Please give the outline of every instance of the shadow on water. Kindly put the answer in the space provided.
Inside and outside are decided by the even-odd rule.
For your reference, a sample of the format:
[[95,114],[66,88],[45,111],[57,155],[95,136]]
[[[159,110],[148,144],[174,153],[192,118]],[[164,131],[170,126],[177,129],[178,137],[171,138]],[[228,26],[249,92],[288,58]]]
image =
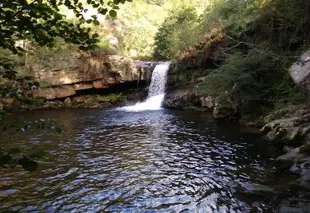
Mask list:
[[235,184],[248,182],[261,183],[274,174],[274,149],[268,149],[266,144],[261,142],[257,134],[244,132],[243,128],[238,125],[214,121],[204,113],[195,112],[163,110],[155,111],[131,112],[95,110],[50,110],[22,113],[25,119],[54,118],[66,126],[66,131],[59,135],[49,131],[10,134],[2,133],[0,146],[21,147],[28,152],[40,150],[44,150],[48,153],[45,158],[39,162],[39,170],[33,173],[25,172],[18,168],[0,173],[0,210],[8,209],[29,212],[35,211],[44,212],[201,212],[248,212],[254,207],[260,211],[268,210],[272,212],[274,210],[265,199],[257,198],[249,200],[236,196]]

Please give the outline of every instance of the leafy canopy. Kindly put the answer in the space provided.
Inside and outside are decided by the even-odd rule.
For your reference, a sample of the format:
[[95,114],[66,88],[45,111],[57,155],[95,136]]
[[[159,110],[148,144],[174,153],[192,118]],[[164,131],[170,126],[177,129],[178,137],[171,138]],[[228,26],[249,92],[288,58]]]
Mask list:
[[[27,39],[36,41],[39,45],[52,45],[55,37],[61,37],[67,42],[81,45],[81,49],[85,49],[92,46],[94,43],[98,42],[98,34],[91,34],[91,28],[85,27],[85,23],[99,25],[96,14],[87,20],[84,15],[87,11],[86,6],[90,6],[96,9],[96,12],[103,15],[108,14],[112,17],[116,17],[116,10],[119,9],[118,4],[131,0],[113,0],[108,1],[98,0],[20,0],[2,0],[0,4],[0,47],[11,50],[16,53],[23,48],[16,45],[16,41]],[[62,14],[60,10],[64,7],[72,11],[76,18],[74,21],[67,19],[66,15]]]

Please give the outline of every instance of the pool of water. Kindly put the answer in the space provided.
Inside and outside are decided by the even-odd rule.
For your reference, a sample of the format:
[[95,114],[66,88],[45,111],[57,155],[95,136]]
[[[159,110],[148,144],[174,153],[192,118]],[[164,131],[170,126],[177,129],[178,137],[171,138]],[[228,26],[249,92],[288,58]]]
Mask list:
[[0,146],[8,149],[16,147],[22,148],[25,153],[45,151],[47,155],[39,162],[39,169],[34,172],[27,172],[20,168],[8,169],[0,169],[0,210],[17,210],[23,212],[230,212],[248,212],[255,207],[258,211],[274,212],[273,207],[265,200],[259,197],[251,199],[237,195],[235,186],[239,183],[251,183],[264,184],[265,180],[271,177],[275,173],[274,165],[275,151],[265,143],[261,141],[259,135],[252,133],[238,125],[214,121],[208,114],[196,112],[161,110],[157,111],[129,112],[95,109],[74,110],[63,109],[21,113],[25,119],[54,118],[66,126],[66,130],[59,134],[50,130],[18,132],[14,134],[6,132],[1,133]]

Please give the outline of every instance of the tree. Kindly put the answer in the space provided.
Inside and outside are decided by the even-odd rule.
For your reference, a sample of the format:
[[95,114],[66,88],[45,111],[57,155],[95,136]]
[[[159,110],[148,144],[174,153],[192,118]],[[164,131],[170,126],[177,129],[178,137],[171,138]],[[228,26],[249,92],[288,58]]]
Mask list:
[[[98,34],[90,34],[91,30],[83,25],[86,23],[91,23],[98,25],[99,23],[95,14],[90,19],[86,19],[83,14],[88,10],[84,7],[87,5],[91,6],[97,10],[98,14],[108,14],[114,18],[116,15],[116,10],[119,9],[117,5],[132,0],[110,0],[105,4],[103,0],[22,0],[2,0],[0,4],[0,47],[6,49],[10,49],[14,54],[23,49],[15,43],[17,41],[27,39],[33,40],[41,45],[52,45],[55,37],[61,37],[67,42],[81,45],[80,48],[85,49],[90,47],[97,42]],[[74,16],[77,18],[74,22],[67,19],[65,15],[60,12],[62,7],[64,7],[74,12]]]

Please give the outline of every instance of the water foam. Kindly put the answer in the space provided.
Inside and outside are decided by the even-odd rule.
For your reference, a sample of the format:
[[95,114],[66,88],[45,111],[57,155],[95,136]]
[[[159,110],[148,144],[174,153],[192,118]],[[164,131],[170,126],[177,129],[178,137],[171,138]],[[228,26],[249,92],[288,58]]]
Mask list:
[[155,68],[152,74],[151,84],[150,85],[148,94],[148,98],[143,102],[136,103],[136,104],[131,106],[127,106],[119,108],[119,110],[128,111],[133,111],[133,112],[149,110],[158,110],[162,109],[162,105],[165,95],[165,88],[167,80],[167,74],[170,66],[170,62],[166,62],[164,63],[158,64]]

